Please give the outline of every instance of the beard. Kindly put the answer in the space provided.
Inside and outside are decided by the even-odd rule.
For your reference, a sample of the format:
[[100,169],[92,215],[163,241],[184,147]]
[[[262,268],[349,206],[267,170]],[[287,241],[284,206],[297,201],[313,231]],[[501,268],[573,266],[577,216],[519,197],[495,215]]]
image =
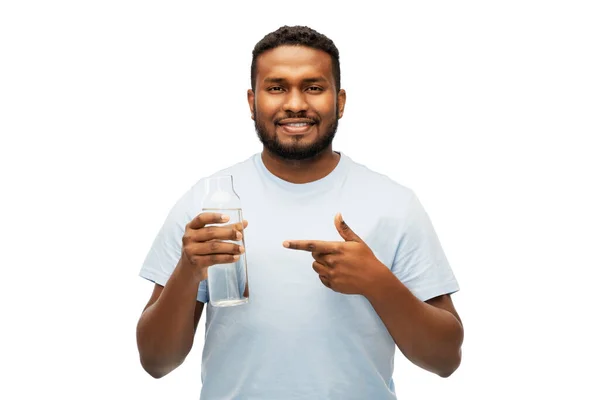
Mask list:
[[[314,158],[320,154],[330,146],[337,132],[338,122],[337,118],[326,127],[324,135],[320,136],[316,141],[308,144],[302,144],[298,141],[291,144],[283,144],[279,139],[275,131],[272,136],[267,129],[266,124],[259,122],[255,109],[254,114],[255,129],[258,136],[263,145],[269,152],[282,159],[289,160],[305,160]],[[339,115],[338,112],[336,105],[336,115]]]

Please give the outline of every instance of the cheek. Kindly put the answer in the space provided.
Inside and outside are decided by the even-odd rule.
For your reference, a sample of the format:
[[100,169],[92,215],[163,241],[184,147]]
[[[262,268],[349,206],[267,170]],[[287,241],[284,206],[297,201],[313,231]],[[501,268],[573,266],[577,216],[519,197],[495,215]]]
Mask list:
[[310,103],[312,109],[316,111],[323,119],[328,119],[336,117],[336,107],[335,98],[331,96],[318,96],[313,99]]
[[278,100],[275,96],[257,96],[255,105],[257,114],[264,116],[270,117],[275,114],[281,107]]

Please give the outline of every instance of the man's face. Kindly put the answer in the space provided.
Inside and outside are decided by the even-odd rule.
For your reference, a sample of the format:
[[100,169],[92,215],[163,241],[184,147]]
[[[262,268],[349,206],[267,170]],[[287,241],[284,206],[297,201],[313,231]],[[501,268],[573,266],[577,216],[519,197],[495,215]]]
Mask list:
[[345,103],[345,94],[343,90],[337,91],[332,71],[331,57],[326,52],[303,46],[281,46],[261,54],[257,60],[257,73],[254,91],[248,90],[248,100],[259,138],[267,150],[284,159],[301,160],[315,157],[330,146],[337,130],[338,119],[342,116]]

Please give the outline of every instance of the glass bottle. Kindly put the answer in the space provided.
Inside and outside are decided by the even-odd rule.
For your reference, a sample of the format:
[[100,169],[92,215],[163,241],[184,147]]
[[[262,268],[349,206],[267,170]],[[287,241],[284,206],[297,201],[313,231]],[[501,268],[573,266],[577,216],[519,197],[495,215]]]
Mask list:
[[[215,307],[224,307],[240,305],[248,303],[249,295],[247,273],[246,252],[243,252],[237,261],[227,264],[216,264],[208,267],[208,291],[210,304]],[[243,223],[241,199],[234,190],[233,176],[229,175],[212,176],[205,179],[204,196],[202,203],[202,212],[211,212],[229,215],[229,220],[223,224],[211,224],[215,226],[224,226]],[[223,240],[224,242],[235,243],[245,247],[244,237],[240,240]]]

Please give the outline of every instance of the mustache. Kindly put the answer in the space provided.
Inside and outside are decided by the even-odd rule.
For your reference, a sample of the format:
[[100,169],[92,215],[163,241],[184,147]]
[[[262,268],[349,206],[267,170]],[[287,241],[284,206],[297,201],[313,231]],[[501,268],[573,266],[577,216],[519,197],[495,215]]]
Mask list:
[[307,116],[307,114],[305,113],[287,113],[285,116],[281,117],[275,119],[275,124],[279,124],[281,120],[290,119],[302,119],[309,120],[310,122],[315,124],[320,122],[320,119],[316,117]]

